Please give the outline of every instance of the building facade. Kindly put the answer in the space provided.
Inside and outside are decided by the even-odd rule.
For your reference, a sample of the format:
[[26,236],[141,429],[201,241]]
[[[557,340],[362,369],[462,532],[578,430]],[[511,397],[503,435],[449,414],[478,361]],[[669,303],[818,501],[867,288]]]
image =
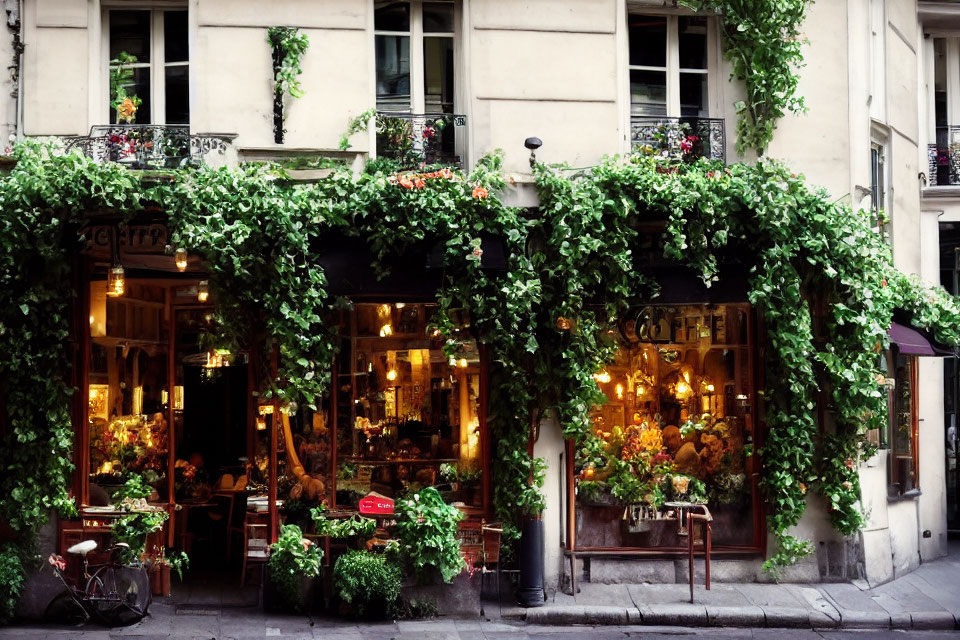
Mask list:
[[[8,35],[0,46],[14,73],[3,81],[0,135],[6,138],[61,136],[91,152],[90,139],[107,136],[116,118],[110,72],[120,53],[132,54],[130,91],[142,99],[135,122],[223,143],[206,157],[212,164],[325,156],[359,164],[386,151],[374,128],[352,134],[346,151],[339,142],[352,120],[371,108],[409,124],[413,131],[437,128],[443,156],[470,169],[482,155],[501,148],[510,183],[504,198],[518,206],[537,206],[525,138],[540,138],[536,159],[587,168],[608,155],[630,153],[671,131],[696,138],[697,153],[731,162],[757,160],[736,153],[736,105],[744,93],[724,57],[719,17],[694,13],[667,0],[456,0],[448,1],[298,0],[206,0],[139,2],[124,0],[7,0]],[[809,5],[799,93],[805,97],[807,112],[782,118],[767,152],[851,207],[876,211],[878,232],[888,236],[897,268],[957,292],[960,188],[960,4],[911,0],[836,0]],[[784,579],[811,581],[862,578],[874,586],[946,553],[948,521],[957,528],[956,455],[957,368],[953,360],[904,353],[890,355],[891,413],[899,421],[875,437],[881,453],[859,463],[868,526],[853,540],[832,532],[822,500],[812,495],[796,534],[813,542],[817,553],[785,572]],[[623,530],[610,506],[579,507],[570,494],[575,469],[558,425],[547,420],[534,452],[547,460],[545,534],[547,587],[568,585],[571,570],[597,581],[683,580],[678,560],[657,552],[657,543]],[[682,311],[645,323],[666,322],[669,345],[692,345],[705,353],[691,370],[709,391],[692,399],[724,419],[740,456],[744,444],[762,440],[762,418],[756,414],[756,333],[742,292],[673,302]],[[768,547],[762,499],[751,466],[741,461],[732,472],[746,485],[736,515],[744,524],[719,543],[715,579],[749,581],[768,579],[759,567]],[[283,104],[284,141],[277,144],[272,53],[266,31],[275,26],[294,26],[309,38],[300,79],[304,95]],[[431,350],[411,344],[364,347],[366,322],[374,338],[381,310],[358,305],[350,345],[352,363],[382,349],[382,362],[370,356],[361,367],[397,379],[396,353]],[[450,390],[437,383],[435,404],[455,394],[463,423],[484,424],[482,356],[476,352]],[[622,430],[646,410],[665,412],[662,393],[644,399],[637,377],[601,382],[619,414],[601,418]],[[486,434],[477,427],[482,445],[464,431],[446,457],[491,463]],[[678,423],[689,408],[678,377],[672,383]],[[397,386],[380,411],[399,418],[403,404]],[[644,359],[647,341],[638,329],[625,351]],[[589,551],[636,550],[636,559],[610,560]],[[80,452],[77,465],[88,474],[103,464]],[[413,383],[424,360],[401,356]],[[424,319],[391,310],[392,327]],[[114,384],[114,365],[103,364],[102,378],[86,384]],[[313,419],[317,432],[338,421],[336,408],[332,416]],[[565,551],[577,549],[576,535],[591,540],[573,561]],[[609,536],[589,523],[598,517],[612,521]],[[93,289],[90,307],[112,309]],[[468,504],[489,510],[489,492]],[[357,394],[357,369],[337,371],[351,377]],[[676,369],[654,378],[659,389]],[[340,490],[326,486],[330,496],[339,505]],[[106,329],[90,339],[117,337]],[[363,403],[352,396],[340,409]],[[380,291],[379,304],[396,302]],[[620,406],[625,387],[632,398]]]

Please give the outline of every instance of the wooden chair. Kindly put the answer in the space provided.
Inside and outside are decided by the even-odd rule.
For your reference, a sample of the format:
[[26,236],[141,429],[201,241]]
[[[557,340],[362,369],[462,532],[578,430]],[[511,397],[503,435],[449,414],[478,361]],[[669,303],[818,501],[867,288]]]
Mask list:
[[245,533],[244,537],[243,564],[240,584],[241,588],[245,586],[245,580],[249,566],[253,564],[262,564],[269,561],[268,525],[259,521],[259,515],[248,513],[244,527]]
[[481,575],[480,594],[480,615],[484,617],[483,598],[484,577],[491,573],[496,573],[496,585],[499,609],[502,615],[501,584],[500,580],[501,574],[501,568],[499,559],[501,536],[503,531],[501,523],[492,523],[488,524],[482,519],[480,528],[481,536],[481,552],[479,560],[479,566]]
[[231,492],[229,496],[229,503],[226,527],[227,542],[226,547],[226,560],[229,562],[232,556],[232,543],[234,535],[243,536],[245,531],[245,526],[247,519],[247,496],[245,492]]

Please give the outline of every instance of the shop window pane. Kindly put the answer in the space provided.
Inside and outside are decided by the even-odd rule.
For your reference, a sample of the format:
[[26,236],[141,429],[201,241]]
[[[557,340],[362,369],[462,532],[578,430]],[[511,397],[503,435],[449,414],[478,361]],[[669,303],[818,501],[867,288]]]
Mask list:
[[577,545],[587,547],[683,548],[687,543],[667,502],[706,501],[713,516],[713,545],[755,546],[758,537],[753,522],[756,505],[752,489],[753,459],[746,455],[746,446],[753,444],[755,427],[750,402],[753,380],[747,332],[747,307],[742,305],[694,306],[642,309],[627,315],[620,327],[621,341],[618,357],[594,378],[608,401],[593,412],[593,433],[579,446],[575,464],[578,517]]
[[629,19],[629,35],[630,55],[629,64],[634,65],[660,67],[666,67],[666,40],[667,18],[663,16],[651,16],[631,15]]
[[171,124],[189,124],[189,66],[171,66],[165,68],[166,110],[166,123]]
[[189,60],[188,39],[188,30],[187,11],[165,11],[164,16],[164,28],[165,62],[183,62]]
[[[449,502],[480,505],[480,363],[476,345],[470,341],[452,364],[442,350],[442,341],[432,336],[428,326],[435,308],[429,305],[387,305],[357,304],[350,318],[344,321],[337,378],[337,422],[336,426],[337,470],[336,505],[351,506],[372,490],[393,498],[411,487],[435,485]],[[454,486],[454,472],[459,478],[458,486]]]
[[135,56],[138,62],[146,63],[151,61],[150,55],[151,11],[110,11],[110,43],[109,50],[110,60],[115,59],[122,51]]
[[410,36],[375,36],[376,52],[377,106],[380,110],[409,111],[410,107]]
[[911,371],[912,361],[910,357],[897,354],[896,363],[896,368],[894,376],[894,411],[891,438],[892,448],[895,455],[910,455],[912,447],[912,431],[913,427],[912,406],[912,376]]
[[708,117],[708,111],[706,101],[708,93],[707,88],[708,76],[704,73],[680,73],[680,89],[681,117]]
[[423,29],[425,33],[452,33],[454,30],[454,12],[452,3],[438,2],[425,2],[423,6]]
[[454,79],[453,38],[447,37],[430,37],[424,39],[424,86],[426,113],[453,113]]
[[[147,124],[152,123],[150,80],[150,68],[144,67],[132,69],[133,73],[133,81],[125,87],[127,95],[141,98],[141,103],[135,114],[135,124]],[[111,110],[110,117],[111,124],[117,123],[117,118],[115,110]]]
[[681,69],[707,69],[707,19],[702,17],[690,17],[680,16],[678,20],[679,54],[679,63]]
[[667,114],[666,97],[666,72],[630,70],[631,90],[631,115],[646,116],[663,116]]
[[400,2],[388,1],[379,1],[375,3],[375,30],[382,31],[387,31],[410,32],[410,10],[409,3],[405,1]]

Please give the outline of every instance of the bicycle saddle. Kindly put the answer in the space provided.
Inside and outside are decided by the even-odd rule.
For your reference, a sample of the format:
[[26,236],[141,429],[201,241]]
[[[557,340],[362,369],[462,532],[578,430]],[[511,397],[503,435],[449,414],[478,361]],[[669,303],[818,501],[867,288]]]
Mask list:
[[72,546],[67,549],[67,553],[84,556],[98,547],[97,542],[93,540],[86,540]]

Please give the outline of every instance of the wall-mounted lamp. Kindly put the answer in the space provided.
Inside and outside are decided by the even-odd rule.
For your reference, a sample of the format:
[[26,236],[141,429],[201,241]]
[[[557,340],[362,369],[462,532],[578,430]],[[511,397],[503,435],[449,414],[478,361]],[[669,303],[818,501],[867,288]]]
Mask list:
[[188,264],[188,255],[186,249],[182,248],[177,248],[175,252],[175,265],[179,272],[183,272],[186,271]]
[[531,168],[535,167],[536,161],[536,157],[535,152],[543,145],[542,140],[536,137],[530,137],[524,140],[524,146],[531,151],[530,160],[529,160]]
[[208,301],[209,295],[209,285],[207,280],[202,280],[198,282],[197,295],[199,303],[204,303]]

